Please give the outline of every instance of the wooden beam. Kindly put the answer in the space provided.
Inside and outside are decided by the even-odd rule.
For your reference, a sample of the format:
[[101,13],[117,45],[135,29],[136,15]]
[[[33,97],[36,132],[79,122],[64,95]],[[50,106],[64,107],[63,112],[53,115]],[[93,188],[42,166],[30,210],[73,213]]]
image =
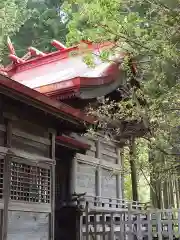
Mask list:
[[9,201],[9,204],[8,209],[13,211],[17,211],[34,212],[45,212],[50,213],[51,211],[51,204],[41,203],[27,203],[29,202],[24,203],[20,201],[21,202],[15,201]]
[[121,165],[121,170],[122,168],[121,175],[121,186],[122,196],[121,196],[123,200],[125,198],[124,191],[125,186],[124,185],[124,150],[122,147],[120,151]]
[[[9,155],[8,154],[5,156],[4,169],[4,187],[3,191],[4,199],[4,203],[3,220],[2,236],[2,240],[7,240],[8,222],[8,210],[10,195],[10,162],[11,160]],[[6,124],[6,134],[5,143],[5,147],[10,148],[11,148],[12,142],[12,120],[10,119],[6,119],[7,123]]]
[[[50,230],[50,240],[54,240],[55,236],[55,193],[55,165],[52,165],[51,168],[51,209]],[[55,149],[56,135],[55,131],[52,129],[49,130],[50,136],[51,145],[50,148],[50,158],[53,160],[51,161],[55,161]]]
[[51,158],[47,158],[42,156],[40,156],[36,154],[31,154],[31,153],[16,149],[12,148],[11,147],[8,151],[8,155],[9,155],[20,158],[29,160],[36,163],[42,163],[50,165],[54,165],[55,163],[55,159]]
[[75,156],[72,160],[71,158],[70,168],[69,177],[69,191],[70,195],[76,192],[76,187],[77,187],[76,183],[77,175],[77,159]]
[[90,145],[82,142],[83,141],[80,141],[76,139],[74,139],[68,136],[64,136],[65,135],[61,136],[57,136],[56,139],[56,144],[62,145],[66,147],[73,148],[79,150],[85,150],[90,149]]
[[[122,191],[121,178],[121,174],[123,173],[119,172],[116,176],[116,196],[118,199],[122,199]],[[117,161],[116,163],[121,167],[122,167],[121,164],[121,155],[120,150],[121,149],[117,148]]]
[[105,161],[105,160],[90,156],[77,153],[79,154],[76,155],[78,162],[80,162],[85,163],[89,165],[91,165],[95,167],[97,167],[99,165],[103,168],[108,170],[112,170],[116,172],[121,171],[121,167],[117,164],[116,164],[109,162]]
[[[96,194],[97,196],[101,196],[101,167],[99,166],[97,166],[95,175],[96,177],[96,182],[95,180],[96,188]],[[96,158],[101,159],[101,144],[99,138],[96,142]]]

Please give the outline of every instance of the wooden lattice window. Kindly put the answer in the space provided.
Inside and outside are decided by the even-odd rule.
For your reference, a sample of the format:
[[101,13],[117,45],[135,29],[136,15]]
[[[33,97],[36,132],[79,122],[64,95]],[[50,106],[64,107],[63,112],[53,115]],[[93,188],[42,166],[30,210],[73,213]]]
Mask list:
[[0,199],[4,198],[3,197],[3,184],[4,170],[4,159],[0,159]]
[[10,189],[11,187],[10,198],[13,200],[18,200],[28,202],[46,203],[50,203],[50,169],[42,168],[38,166],[33,166],[22,163],[20,163],[12,161],[11,164],[11,184]]

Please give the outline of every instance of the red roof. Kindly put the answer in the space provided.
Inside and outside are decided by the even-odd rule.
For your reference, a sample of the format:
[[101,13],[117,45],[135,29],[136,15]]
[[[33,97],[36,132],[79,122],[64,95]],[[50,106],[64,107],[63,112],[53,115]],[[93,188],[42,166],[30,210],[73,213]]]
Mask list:
[[[55,52],[50,53],[46,54],[42,54],[38,57],[26,61],[22,60],[17,63],[13,64],[6,69],[6,71],[10,77],[16,81],[21,83],[25,85],[42,93],[50,95],[56,95],[71,96],[75,94],[80,91],[80,88],[87,87],[98,86],[112,83],[112,82],[116,81],[117,77],[121,75],[121,71],[119,68],[119,64],[117,61],[117,56],[111,60],[113,61],[103,62],[101,61],[99,55],[102,50],[113,47],[112,43],[106,42],[108,43],[99,44],[87,43],[85,48],[79,47],[81,46],[76,46],[65,49],[64,48]],[[83,60],[83,53],[90,50],[94,54],[95,68],[90,68]],[[118,60],[124,56],[122,54],[118,56]]]
[[94,119],[92,117],[88,116],[84,113],[78,109],[76,109],[65,104],[61,102],[53,100],[43,94],[39,93],[39,92],[29,88],[7,77],[3,75],[0,75],[0,88],[3,88],[8,89],[13,92],[22,96],[26,99],[28,98],[30,99],[34,102],[45,105],[47,110],[49,110],[51,114],[57,113],[61,113],[67,116],[70,116],[79,121],[84,121],[91,124],[94,123]]

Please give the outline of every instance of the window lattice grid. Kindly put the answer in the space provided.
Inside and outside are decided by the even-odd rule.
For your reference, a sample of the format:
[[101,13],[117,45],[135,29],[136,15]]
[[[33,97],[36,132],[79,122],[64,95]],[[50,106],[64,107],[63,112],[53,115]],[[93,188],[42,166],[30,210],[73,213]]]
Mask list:
[[46,203],[50,203],[50,169],[42,168],[37,166],[33,166],[25,164],[12,161],[11,164],[11,188],[10,197],[12,200],[16,200],[28,202]]
[[3,181],[4,175],[4,159],[0,159],[0,199],[4,198],[3,197],[3,187],[4,179]]

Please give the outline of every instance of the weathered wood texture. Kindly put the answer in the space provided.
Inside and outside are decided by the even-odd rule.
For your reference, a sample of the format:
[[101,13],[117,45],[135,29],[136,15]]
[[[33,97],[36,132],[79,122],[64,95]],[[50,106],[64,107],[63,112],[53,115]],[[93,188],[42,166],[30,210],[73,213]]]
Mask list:
[[49,240],[49,214],[47,213],[24,212],[16,211],[9,211],[8,216],[8,233],[7,240],[25,240],[23,239],[32,240]]
[[88,240],[92,239],[97,240],[135,240],[133,239],[140,240],[144,239],[148,240],[157,239],[162,240],[170,239],[168,240],[179,239],[180,233],[180,211],[178,210],[170,209],[162,210],[140,211],[128,209],[115,209],[108,209],[110,210],[105,209],[91,210],[87,204],[84,212],[83,221],[82,233],[81,240]]
[[95,189],[96,189],[95,184],[95,167],[94,167],[90,165],[79,162],[78,161],[77,170],[76,186],[77,192],[81,193],[86,192],[91,195],[95,195],[96,194]]
[[50,213],[54,213],[54,207],[52,203],[53,198],[51,193],[52,185],[54,185],[51,180],[52,172],[52,167],[55,161],[55,157],[53,154],[53,150],[55,143],[55,138],[50,138],[49,129],[41,124],[32,123],[24,119],[19,115],[18,117],[10,112],[4,114],[0,113],[0,209],[2,209],[3,214],[1,218],[1,228],[0,230],[3,240],[29,239],[49,239],[49,233],[53,234],[53,230],[49,231],[54,219],[49,218]]
[[85,192],[89,195],[101,197],[114,198],[122,198],[123,194],[122,177],[122,167],[123,165],[121,161],[119,148],[115,142],[106,140],[102,137],[94,138],[89,138],[85,136],[79,136],[76,134],[72,134],[75,138],[90,145],[90,149],[84,154],[77,154],[74,160],[77,164],[76,175],[76,192],[80,193]]

